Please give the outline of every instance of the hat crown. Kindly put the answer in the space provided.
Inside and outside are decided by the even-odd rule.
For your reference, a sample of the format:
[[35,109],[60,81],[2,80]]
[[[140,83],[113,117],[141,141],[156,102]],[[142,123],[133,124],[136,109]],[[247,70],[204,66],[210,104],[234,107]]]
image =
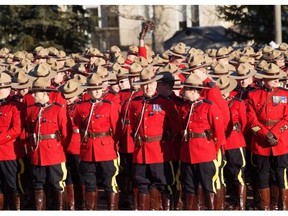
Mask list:
[[191,74],[185,79],[184,84],[189,85],[191,85],[191,87],[196,86],[194,87],[199,87],[203,86],[203,84],[202,80],[200,80],[198,76],[195,74],[193,73]]
[[169,63],[165,65],[165,66],[158,69],[159,72],[168,72],[172,73],[172,74],[177,72],[178,70],[178,69],[177,65]]
[[128,48],[128,52],[135,53],[136,55],[139,51],[139,50],[138,46],[137,46],[133,44],[134,45],[130,45]]
[[140,73],[143,69],[143,68],[139,63],[133,62],[135,63],[132,63],[129,69],[129,72],[132,73]]
[[80,74],[75,74],[73,78],[74,80],[80,84],[83,84],[87,82],[87,78],[84,76]]
[[121,68],[120,64],[116,62],[116,64],[115,62],[112,66],[112,71],[117,71]]
[[262,60],[258,63],[257,67],[258,67],[262,69],[266,67],[267,67],[268,64],[266,60]]
[[225,56],[229,54],[229,50],[225,47],[222,47],[219,49],[218,50],[216,53],[216,57],[220,57]]
[[266,54],[274,50],[271,46],[267,45],[266,44],[262,50],[263,53]]
[[264,72],[267,74],[271,74],[273,75],[280,72],[280,70],[279,66],[275,65],[277,64],[270,63],[265,67],[264,68]]
[[0,72],[0,82],[3,86],[3,84],[7,84],[11,83],[11,76],[4,72]]
[[172,51],[178,54],[182,54],[182,55],[186,54],[186,44],[182,42],[179,42],[179,43],[175,45],[175,46],[171,48],[171,52]]
[[34,70],[34,75],[37,77],[44,77],[49,75],[50,73],[51,68],[48,64],[42,63],[43,64],[39,64],[34,67],[33,72]]
[[121,53],[119,53],[119,54],[116,58],[116,62],[121,65],[123,65],[125,62],[125,60]]
[[92,74],[88,76],[87,80],[87,84],[90,85],[100,86],[101,85],[103,81],[100,75],[95,73],[92,73]]
[[153,67],[151,66],[149,66],[145,68],[141,71],[140,76],[140,80],[142,81],[146,81],[153,78],[154,76],[155,78],[155,72],[154,74]]
[[137,57],[135,60],[135,62],[138,63],[143,67],[147,67],[148,66],[148,62],[147,59],[141,56]]
[[78,63],[76,64],[72,67],[73,70],[78,71],[84,73],[86,73],[86,69],[84,65],[85,64]]
[[205,60],[204,56],[202,55],[196,55],[192,56],[189,60],[189,65],[190,67],[194,67],[200,65],[204,65],[206,63]]
[[127,78],[125,75],[128,74],[128,69],[124,68],[122,68],[122,67],[118,69],[116,75],[117,78],[124,78],[122,77]]
[[114,45],[112,47],[111,45],[110,51],[114,53],[120,53],[121,51],[121,50],[118,46]]
[[227,67],[220,63],[218,63],[213,69],[214,74],[220,75],[229,73],[228,67]]
[[55,47],[49,47],[48,50],[48,54],[52,56],[56,56],[60,53],[59,52]]
[[288,48],[288,44],[284,42],[283,42],[279,45],[278,49],[281,51],[286,51]]
[[94,62],[92,63],[96,66],[102,65],[101,66],[106,64],[105,60],[102,58],[96,58]]
[[33,88],[38,88],[45,89],[50,88],[51,84],[51,80],[45,77],[39,77],[33,82],[32,87]]
[[66,57],[66,52],[62,50],[60,50],[57,56],[58,58],[62,58]]
[[66,61],[65,59],[64,66],[64,67],[68,67],[72,68],[75,64],[75,61],[72,59],[67,59]]
[[109,74],[108,70],[102,66],[101,65],[95,66],[95,64],[93,68],[92,66],[91,72],[94,73],[98,74],[101,78],[104,78],[108,76]]
[[253,63],[253,58],[245,55],[243,56],[241,56],[239,60],[239,63]]
[[15,82],[18,83],[25,83],[29,80],[26,74],[22,71],[17,71],[19,72],[16,72],[14,76],[15,78]]
[[79,83],[76,81],[72,79],[70,80],[68,80],[65,84],[63,88],[63,93],[70,93],[74,91],[79,88]]
[[221,89],[227,87],[229,85],[230,81],[229,77],[227,76],[222,76],[220,77],[219,78],[219,82],[217,82],[217,86]]
[[238,75],[242,76],[240,75],[246,75],[250,70],[249,65],[248,67],[247,63],[242,63],[238,66],[237,71]]

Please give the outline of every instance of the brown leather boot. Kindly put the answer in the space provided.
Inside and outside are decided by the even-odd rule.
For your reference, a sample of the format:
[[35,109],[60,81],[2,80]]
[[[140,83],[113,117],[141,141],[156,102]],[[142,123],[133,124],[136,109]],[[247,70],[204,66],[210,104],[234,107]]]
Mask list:
[[167,194],[161,194],[161,197],[163,210],[170,210],[171,195]]
[[3,210],[4,206],[4,197],[3,193],[0,193],[0,210]]
[[19,204],[21,203],[20,200],[20,194],[17,192],[13,192],[12,195],[13,209],[14,210],[20,210],[21,205]]
[[133,210],[138,210],[138,188],[134,187],[133,190],[133,207],[134,205]]
[[145,194],[147,193],[138,193],[138,210],[150,210],[150,195],[149,193]]
[[196,210],[205,210],[205,202],[203,189],[201,185],[198,185],[196,196]]
[[107,196],[107,202],[108,210],[118,210],[119,197],[119,193],[109,192]]
[[204,193],[206,197],[207,202],[207,206],[208,210],[216,210],[215,207],[215,203],[214,205],[215,199],[215,195],[217,194],[211,193]]
[[66,200],[67,210],[75,210],[75,206],[74,193],[74,188],[73,184],[69,184],[67,185],[66,186]]
[[160,204],[159,195],[160,197],[159,190],[158,192],[157,188],[152,188],[149,190],[150,198],[150,210],[159,210]]
[[223,188],[218,189],[216,190],[216,194],[214,196],[214,200],[215,198],[214,202],[215,206],[215,210],[222,210],[223,203],[222,205],[223,199]]
[[44,191],[45,190],[35,190],[34,192],[35,196],[35,200],[36,210],[46,210],[46,197]]
[[74,193],[76,194],[74,194],[75,210],[85,210],[85,185],[74,185]]
[[55,191],[57,203],[55,204],[57,205],[56,208],[58,210],[66,210],[64,209],[65,205],[64,202],[65,204],[65,191]]
[[261,207],[260,205],[261,210],[270,210],[270,188],[266,188],[264,189],[258,189],[260,197],[261,203]]
[[288,189],[281,189],[279,190],[282,203],[283,209],[284,210],[288,210]]
[[176,210],[182,210],[183,208],[182,192],[182,189],[178,190],[175,190],[175,197],[173,199],[174,206],[173,209]]
[[196,208],[197,203],[196,196],[197,195],[188,193],[185,196],[185,202],[184,209],[187,210],[200,210],[197,206]]
[[97,208],[97,207],[98,191],[96,190],[97,191],[87,192],[86,190],[85,195],[85,209],[88,210],[96,210]]
[[246,205],[247,191],[246,185],[240,185],[238,186],[239,202],[239,206],[238,210],[244,210],[246,209]]
[[279,187],[274,184],[272,184],[270,189],[271,197],[271,210],[279,210],[278,203],[279,205]]

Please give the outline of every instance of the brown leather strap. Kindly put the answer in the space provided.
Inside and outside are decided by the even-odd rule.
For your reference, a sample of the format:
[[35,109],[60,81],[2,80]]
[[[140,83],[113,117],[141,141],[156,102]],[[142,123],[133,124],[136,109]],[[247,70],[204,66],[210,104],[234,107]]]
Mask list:
[[152,142],[161,141],[162,139],[162,135],[158,136],[148,136],[150,137],[146,136],[141,138],[143,142]]
[[272,126],[276,125],[279,121],[280,123],[280,120],[260,120],[260,122],[264,125],[269,127]]
[[76,129],[73,129],[73,133],[80,133],[80,131],[77,127]]
[[206,138],[206,136],[207,138],[206,133],[199,133],[193,132],[189,132],[189,138]]
[[92,139],[104,137],[111,136],[111,134],[110,129],[109,131],[103,132],[88,132],[88,138],[92,138]]
[[44,135],[39,135],[39,140],[45,140],[52,139],[56,139],[57,137],[57,135],[55,134],[46,134]]

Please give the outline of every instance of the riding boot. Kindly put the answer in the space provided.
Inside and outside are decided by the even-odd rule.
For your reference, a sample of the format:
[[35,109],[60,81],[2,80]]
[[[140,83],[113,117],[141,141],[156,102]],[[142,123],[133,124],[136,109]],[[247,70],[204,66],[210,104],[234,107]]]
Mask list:
[[13,209],[16,210],[20,210],[20,205],[21,207],[20,202],[21,204],[20,199],[20,194],[17,192],[13,192],[12,195]]
[[44,191],[45,190],[36,190],[34,191],[35,197],[35,202],[36,210],[46,210],[46,197]]
[[270,191],[271,193],[271,210],[279,210],[278,203],[279,205],[279,187],[274,184],[272,184],[271,187]]
[[264,189],[258,189],[260,197],[261,203],[261,207],[260,205],[261,210],[270,210],[270,188],[266,188]]
[[97,208],[98,190],[97,192],[97,190],[95,191],[90,192],[86,191],[85,194],[85,209],[88,210],[96,210]]
[[150,210],[150,194],[148,193],[139,193],[138,196],[138,210]]
[[119,193],[111,192],[109,192],[107,196],[107,202],[108,210],[118,210],[119,197]]
[[187,210],[201,210],[197,207],[199,206],[195,206],[198,204],[196,204],[197,202],[195,194],[186,193],[185,198],[185,202],[184,209]]
[[157,188],[152,188],[149,190],[150,198],[150,210],[159,210],[160,202],[159,197],[159,195],[160,197],[159,192]]

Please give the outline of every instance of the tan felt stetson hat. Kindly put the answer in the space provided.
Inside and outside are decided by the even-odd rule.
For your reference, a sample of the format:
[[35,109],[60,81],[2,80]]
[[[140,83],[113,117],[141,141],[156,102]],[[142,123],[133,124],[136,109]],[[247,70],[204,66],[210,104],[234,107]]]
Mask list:
[[84,85],[87,81],[87,77],[83,75],[79,74],[75,74],[73,77],[73,79],[79,83],[80,85]]
[[4,72],[0,72],[0,88],[1,88],[11,87],[12,81],[10,80],[12,80],[10,75]]
[[85,90],[82,88],[80,88],[80,84],[75,80],[74,79],[70,79],[63,85],[61,85],[58,89],[58,91],[62,93],[66,99],[67,99],[80,95]]
[[185,58],[187,53],[186,50],[186,44],[182,42],[179,42],[179,43],[172,47],[169,51],[169,55],[175,56],[183,58]]
[[74,73],[81,74],[85,76],[88,76],[88,74],[86,70],[85,65],[82,63],[77,63],[73,66],[71,67],[73,68],[71,68]]
[[283,77],[286,76],[286,73],[280,69],[277,65],[273,63],[269,63],[262,71],[257,71],[256,75],[259,77],[273,79],[278,79]]
[[273,51],[268,53],[264,55],[263,56],[264,59],[268,62],[274,62],[281,59],[284,59],[285,55],[284,57],[283,51],[282,53],[280,50],[273,50]]
[[118,83],[118,81],[116,73],[112,71],[113,72],[109,72],[111,73],[111,77],[112,77],[109,81],[109,85],[117,85]]
[[283,42],[279,45],[278,49],[283,52],[287,50],[288,50],[288,44],[284,42]]
[[27,74],[26,75],[23,71],[20,71],[16,72],[13,78],[12,87],[14,89],[23,89],[30,88],[32,85],[32,80],[30,79],[29,78]]
[[245,47],[242,53],[241,54],[241,55],[246,56],[252,57],[256,57],[260,55],[259,53],[255,53],[254,48],[250,46],[246,46],[248,47]]
[[103,53],[102,53],[96,48],[91,47],[87,49],[86,49],[84,53],[84,56],[88,58],[95,57],[104,57]]
[[236,71],[233,72],[228,76],[234,79],[244,79],[254,76],[256,74],[256,70],[251,67],[252,66],[246,63],[241,63],[238,67]]
[[231,51],[225,47],[222,47],[218,49],[216,53],[216,59],[227,58],[228,58]]
[[160,56],[162,55],[157,54],[156,58],[155,56],[152,63],[150,64],[153,66],[161,66],[159,67],[164,66],[168,63],[169,63],[169,60],[165,59],[162,57]]
[[75,64],[75,61],[72,59],[70,58],[65,60],[63,68],[60,70],[63,71],[72,70],[72,68]]
[[132,63],[129,69],[129,73],[125,75],[128,77],[139,77],[141,72],[143,69],[143,67],[138,63]]
[[269,46],[270,45],[265,45],[262,49],[262,53],[265,54],[266,54],[273,51],[274,50],[273,47]]
[[135,85],[145,85],[151,83],[160,79],[164,76],[162,75],[156,75],[153,70],[153,67],[151,66],[149,66],[145,68],[141,71],[140,76],[140,80],[138,81],[136,81],[132,84]]
[[192,56],[189,60],[188,64],[188,68],[186,69],[181,70],[182,73],[186,74],[190,74],[191,71],[201,68],[205,68],[209,66],[206,61],[204,55],[194,55],[196,56]]
[[137,57],[136,57],[134,61],[136,63],[138,63],[144,68],[148,66],[148,62],[147,59],[141,56]]
[[133,44],[129,46],[128,49],[128,54],[138,55],[139,50],[138,46],[137,46]]
[[48,64],[44,63],[40,64],[39,64],[34,67],[28,74],[30,76],[38,78],[39,77],[44,77],[48,79],[50,79],[56,76],[56,71],[52,70],[50,66]]
[[217,79],[216,84],[219,88],[222,94],[225,94],[230,92],[235,89],[237,85],[237,81],[234,79],[230,77],[226,76],[222,76]]
[[91,73],[95,73],[99,75],[103,81],[108,81],[113,78],[111,75],[111,73],[107,70],[108,69],[100,65],[99,66],[95,66],[90,69]]
[[57,89],[51,88],[51,79],[50,79],[46,77],[38,77],[37,79],[33,81],[31,90],[34,91],[58,91]]
[[118,80],[125,79],[127,79],[127,74],[129,73],[128,69],[124,68],[119,68],[116,73],[115,73]]
[[229,68],[227,66],[220,63],[219,63],[214,67],[213,67],[211,71],[210,70],[209,75],[213,78],[217,78],[224,75],[229,75],[230,73]]
[[185,81],[181,83],[183,87],[186,87],[198,89],[209,89],[209,87],[204,86],[203,82],[199,78],[196,74],[193,73],[191,74],[184,80]]
[[100,76],[99,74],[93,73],[91,74],[87,77],[87,83],[81,86],[81,88],[86,89],[101,89],[105,86],[102,84],[103,80]]
[[167,64],[163,67],[158,68],[157,73],[165,72],[169,72],[174,75],[177,75],[181,72],[177,65],[175,64],[167,63],[169,64]]

